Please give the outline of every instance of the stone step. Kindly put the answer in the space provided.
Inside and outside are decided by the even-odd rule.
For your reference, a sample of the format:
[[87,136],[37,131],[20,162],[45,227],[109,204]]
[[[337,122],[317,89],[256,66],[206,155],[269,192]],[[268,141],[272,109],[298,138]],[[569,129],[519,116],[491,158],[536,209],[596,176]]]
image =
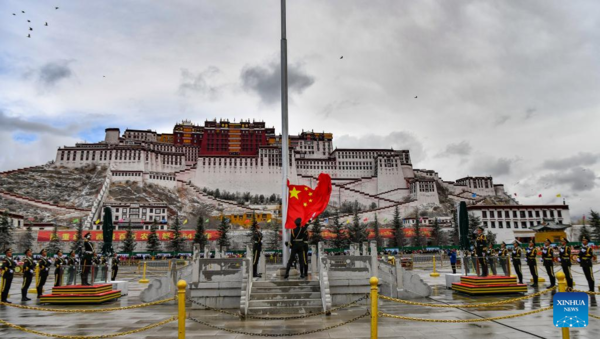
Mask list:
[[248,314],[253,315],[276,315],[280,314],[293,315],[306,314],[322,312],[323,310],[322,306],[308,306],[304,307],[280,307],[276,308],[268,307],[248,307]]
[[279,300],[250,300],[249,307],[266,307],[275,308],[298,307],[300,308],[310,306],[318,307],[322,307],[322,303],[321,299],[283,299]]
[[319,286],[319,281],[299,280],[272,280],[270,281],[256,281],[252,283],[252,286],[261,287],[270,287],[291,286]]
[[295,292],[297,291],[286,293],[271,293],[273,292],[265,293],[252,291],[251,296],[251,301],[256,300],[271,300],[294,299],[319,299],[320,301],[321,296],[321,292],[312,292],[314,291],[306,292]]
[[258,287],[253,284],[251,293],[284,293],[307,292],[320,292],[320,286],[315,286],[311,285],[305,286],[291,286],[269,287]]

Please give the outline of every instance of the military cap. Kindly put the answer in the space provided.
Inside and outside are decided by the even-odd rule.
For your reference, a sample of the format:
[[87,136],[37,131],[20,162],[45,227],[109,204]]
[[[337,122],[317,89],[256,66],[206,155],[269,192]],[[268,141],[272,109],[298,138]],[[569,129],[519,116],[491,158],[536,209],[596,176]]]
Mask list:
[[506,243],[504,241],[500,244],[502,245],[506,245]]
[[31,252],[32,252],[32,249],[31,248],[27,248],[24,252],[24,253]]
[[522,243],[518,240],[516,238],[513,242],[513,244],[515,244],[519,245]]
[[535,241],[532,237],[529,242],[530,243],[535,244]]
[[563,237],[562,236],[561,241],[567,242],[568,244],[569,240],[565,237]]
[[41,254],[46,251],[48,251],[44,248],[40,250],[40,254]]
[[590,241],[589,237],[587,236],[582,236],[582,240],[585,240]]
[[91,238],[91,234],[89,232],[85,234],[84,237],[85,238],[90,239]]
[[72,249],[69,253],[69,255],[75,254],[75,251],[73,250]]
[[546,242],[552,243],[552,241],[548,238],[546,238],[545,241]]
[[7,248],[6,250],[5,248],[4,254],[7,254],[9,251],[12,252],[12,248]]

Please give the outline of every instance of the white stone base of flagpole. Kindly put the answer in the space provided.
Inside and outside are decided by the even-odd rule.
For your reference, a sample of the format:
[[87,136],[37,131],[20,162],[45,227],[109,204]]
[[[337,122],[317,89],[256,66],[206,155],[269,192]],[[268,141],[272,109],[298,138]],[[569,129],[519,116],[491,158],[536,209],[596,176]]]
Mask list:
[[[299,277],[300,275],[298,270],[292,267],[290,270],[289,275],[289,277]],[[277,273],[276,276],[282,278],[285,276],[286,268],[284,267],[277,269]]]

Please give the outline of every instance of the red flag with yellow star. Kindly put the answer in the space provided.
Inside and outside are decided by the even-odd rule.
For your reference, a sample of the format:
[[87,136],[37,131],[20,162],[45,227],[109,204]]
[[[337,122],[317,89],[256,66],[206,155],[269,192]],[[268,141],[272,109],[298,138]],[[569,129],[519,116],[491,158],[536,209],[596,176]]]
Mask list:
[[293,229],[296,227],[294,221],[298,218],[302,219],[301,225],[305,226],[309,220],[313,219],[324,211],[328,204],[332,190],[331,179],[329,174],[321,173],[318,178],[318,182],[317,186],[314,190],[308,186],[302,185],[290,185],[288,180],[288,208],[285,229]]

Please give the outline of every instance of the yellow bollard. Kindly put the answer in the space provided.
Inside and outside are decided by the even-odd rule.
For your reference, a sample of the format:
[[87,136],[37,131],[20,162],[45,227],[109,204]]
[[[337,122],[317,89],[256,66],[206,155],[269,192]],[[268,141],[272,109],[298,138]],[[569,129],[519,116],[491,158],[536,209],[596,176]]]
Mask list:
[[429,275],[432,277],[439,277],[440,275],[441,274],[437,273],[436,268],[436,263],[435,256],[433,256],[433,272]]
[[371,292],[370,296],[371,300],[371,339],[378,339],[378,277],[371,277],[370,280]]
[[[558,281],[558,288],[559,292],[566,292],[567,285],[565,275],[563,271],[556,273],[556,277]],[[563,327],[562,330],[562,338],[565,339],[570,339],[570,332],[568,327]]]
[[185,339],[185,320],[186,316],[185,305],[185,296],[187,284],[185,280],[179,280],[177,284],[178,292],[178,339]]
[[143,276],[141,280],[139,280],[139,283],[145,284],[150,282],[148,281],[150,280],[146,279],[146,268],[147,264],[148,263],[144,262],[143,267]]
[[36,263],[35,274],[35,287],[28,290],[28,293],[32,293],[37,294],[37,289],[39,278],[39,267]]

